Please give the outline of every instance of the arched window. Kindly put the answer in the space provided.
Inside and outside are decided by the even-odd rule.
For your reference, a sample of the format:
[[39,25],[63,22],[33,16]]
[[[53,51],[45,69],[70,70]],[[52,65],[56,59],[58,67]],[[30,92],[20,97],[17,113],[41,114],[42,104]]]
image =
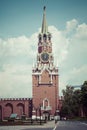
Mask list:
[[45,33],[43,36],[43,40],[46,41],[47,39],[47,37]]
[[48,35],[48,39],[50,42],[51,38],[51,34]]
[[40,33],[38,37],[39,37],[39,41],[40,43],[42,39],[42,35]]
[[43,106],[44,108],[49,107],[49,101],[46,97],[43,101]]

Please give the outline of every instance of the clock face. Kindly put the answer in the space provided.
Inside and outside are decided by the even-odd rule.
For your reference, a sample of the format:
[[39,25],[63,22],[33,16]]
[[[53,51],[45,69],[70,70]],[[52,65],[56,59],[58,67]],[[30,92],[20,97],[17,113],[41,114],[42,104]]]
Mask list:
[[44,52],[44,53],[41,54],[41,57],[42,61],[47,62],[49,59],[49,54]]

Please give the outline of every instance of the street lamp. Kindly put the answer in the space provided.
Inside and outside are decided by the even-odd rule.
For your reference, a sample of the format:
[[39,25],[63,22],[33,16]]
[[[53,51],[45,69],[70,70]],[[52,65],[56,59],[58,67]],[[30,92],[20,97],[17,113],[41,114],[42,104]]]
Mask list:
[[40,126],[41,124],[41,104],[39,105],[40,107],[39,108],[40,120]]
[[33,104],[33,113],[36,117],[36,121],[37,119],[37,112],[38,108],[36,108]]
[[35,108],[36,112],[36,121],[37,119],[37,112],[38,108]]

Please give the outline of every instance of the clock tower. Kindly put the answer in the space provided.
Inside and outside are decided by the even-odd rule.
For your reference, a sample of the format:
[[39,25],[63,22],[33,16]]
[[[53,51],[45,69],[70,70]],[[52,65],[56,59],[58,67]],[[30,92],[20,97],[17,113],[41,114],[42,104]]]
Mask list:
[[44,7],[43,12],[43,18],[41,31],[38,36],[38,48],[37,57],[37,61],[35,66],[33,66],[32,71],[32,81],[33,97],[33,109],[39,110],[38,109],[40,108],[42,117],[44,115],[54,115],[58,108],[58,100],[59,96],[58,94],[59,90],[58,79],[59,79],[58,74],[58,69],[54,64],[54,57],[52,51],[52,44],[51,39],[52,35],[51,34],[48,30],[48,28],[46,20],[46,7]]

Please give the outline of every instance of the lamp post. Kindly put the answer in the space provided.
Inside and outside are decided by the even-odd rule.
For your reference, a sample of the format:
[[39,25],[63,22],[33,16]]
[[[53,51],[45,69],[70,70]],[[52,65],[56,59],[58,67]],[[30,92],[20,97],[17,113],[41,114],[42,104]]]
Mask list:
[[37,119],[37,112],[38,108],[34,109],[36,110],[36,121]]
[[33,112],[32,110],[34,116],[35,114],[36,117],[36,121],[37,119],[37,112],[38,108],[36,108],[33,104]]
[[40,120],[40,126],[41,124],[41,104],[39,105],[40,107],[39,108]]

